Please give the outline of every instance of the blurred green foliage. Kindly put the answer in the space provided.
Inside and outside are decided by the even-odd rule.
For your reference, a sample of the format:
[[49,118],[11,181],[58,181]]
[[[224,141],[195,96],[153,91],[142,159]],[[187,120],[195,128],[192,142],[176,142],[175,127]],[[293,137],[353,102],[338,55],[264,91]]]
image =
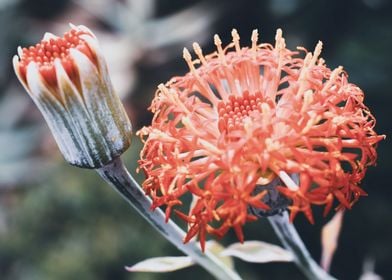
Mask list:
[[[212,35],[218,32],[225,43],[230,42],[230,31],[234,26],[240,32],[242,44],[249,40],[252,29],[257,28],[261,31],[261,41],[272,42],[276,28],[282,27],[289,47],[301,45],[311,50],[320,38],[324,43],[323,56],[330,67],[344,66],[352,81],[365,91],[367,104],[378,120],[377,131],[391,136],[390,114],[392,79],[392,3],[387,0],[312,1],[308,0],[225,1],[121,0],[60,0],[0,0],[0,128],[0,280],[53,279],[210,279],[199,266],[165,274],[127,273],[123,267],[150,257],[181,254],[165,241],[93,172],[74,168],[64,163],[40,115],[13,75],[11,59],[18,45],[26,46],[39,40],[45,31],[64,31],[68,22],[88,25],[97,35],[103,46],[109,49],[108,56],[118,52],[121,69],[109,64],[114,77],[121,74],[120,79],[127,81],[121,93],[136,130],[151,121],[151,115],[147,111],[157,84],[187,71],[181,56],[183,47],[199,41],[207,53],[214,50]],[[374,258],[376,272],[386,279],[392,275],[390,263],[392,256],[392,220],[388,214],[392,212],[392,189],[389,185],[392,180],[392,148],[388,138],[379,146],[379,165],[369,170],[362,186],[370,195],[360,200],[345,216],[338,250],[332,264],[332,274],[341,279],[359,279],[365,258]],[[304,279],[293,264],[281,263],[258,265],[236,261],[236,266],[244,279]],[[327,220],[322,217],[320,209],[316,209],[316,225],[310,225],[300,216],[296,221],[297,228],[316,259],[320,256],[320,229]],[[245,230],[246,238],[278,243],[267,221],[248,224]],[[134,174],[141,144],[136,138],[133,146],[124,156],[130,170]],[[235,242],[235,236],[231,233],[221,242],[225,244]]]

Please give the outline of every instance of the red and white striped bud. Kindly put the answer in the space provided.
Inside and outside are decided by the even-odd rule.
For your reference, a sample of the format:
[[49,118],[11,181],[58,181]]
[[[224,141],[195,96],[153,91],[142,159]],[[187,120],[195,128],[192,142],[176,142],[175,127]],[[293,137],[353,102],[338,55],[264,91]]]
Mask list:
[[18,55],[13,56],[13,63],[15,71],[20,81],[35,103],[45,118],[64,157],[70,164],[86,168],[98,168],[106,164],[123,153],[129,147],[131,140],[131,124],[120,100],[116,94],[111,83],[106,63],[99,48],[97,39],[91,31],[84,26],[71,26],[71,30],[65,33],[62,38],[46,32],[42,42],[28,48],[18,48]]

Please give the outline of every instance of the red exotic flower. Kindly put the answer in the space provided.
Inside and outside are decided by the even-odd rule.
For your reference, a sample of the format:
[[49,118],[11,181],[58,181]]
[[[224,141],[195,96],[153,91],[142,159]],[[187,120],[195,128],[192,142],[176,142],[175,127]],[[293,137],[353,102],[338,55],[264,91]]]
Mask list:
[[[301,210],[312,223],[311,204],[324,205],[327,213],[336,199],[341,207],[349,208],[364,192],[359,186],[368,166],[376,164],[376,143],[385,137],[374,132],[375,119],[363,103],[364,93],[355,85],[350,83],[342,67],[330,70],[319,56],[323,44],[318,43],[313,53],[308,52],[303,48],[293,51],[286,48],[280,28],[277,32],[275,46],[266,43],[258,44],[258,32],[252,32],[252,47],[240,47],[239,36],[236,30],[232,31],[233,41],[224,49],[218,36],[213,37],[218,51],[204,57],[199,45],[195,42],[194,50],[199,59],[193,60],[188,50],[184,48],[184,57],[191,71],[184,76],[172,78],[166,85],[160,85],[150,108],[154,114],[152,125],[141,129],[138,133],[146,143],[141,153],[140,168],[147,175],[143,187],[154,201],[154,207],[166,206],[167,218],[175,207],[176,213],[188,223],[189,228],[185,243],[198,234],[203,247],[207,232],[223,236],[232,226],[239,239],[243,240],[242,227],[246,222],[258,218],[248,212],[248,207],[268,209],[268,205],[262,202],[263,191],[257,193],[258,185],[267,185],[277,178],[284,183],[276,187],[290,201],[291,219]],[[189,191],[195,199],[188,214],[181,210],[182,199]],[[299,185],[291,178],[293,174],[299,175]]]

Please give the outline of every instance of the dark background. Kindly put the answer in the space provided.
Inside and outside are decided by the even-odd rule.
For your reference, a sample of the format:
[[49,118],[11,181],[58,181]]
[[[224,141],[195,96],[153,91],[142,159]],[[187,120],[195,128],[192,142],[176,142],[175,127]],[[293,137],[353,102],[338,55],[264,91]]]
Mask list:
[[[207,53],[213,50],[213,34],[219,33],[225,44],[231,40],[230,31],[234,26],[240,32],[242,45],[249,41],[252,29],[259,28],[261,41],[272,42],[277,28],[282,27],[289,49],[301,44],[311,51],[319,39],[324,42],[323,56],[331,69],[342,64],[349,74],[350,81],[360,86],[366,94],[365,102],[377,118],[376,132],[387,135],[387,139],[380,143],[378,165],[369,169],[362,186],[369,195],[361,199],[345,216],[338,249],[330,272],[339,279],[359,279],[365,260],[374,260],[375,271],[385,279],[392,279],[392,196],[391,147],[389,138],[391,134],[392,74],[392,4],[387,0],[312,1],[308,0],[231,1],[130,0],[105,1],[0,0],[0,279],[205,279],[210,277],[198,266],[167,274],[127,273],[123,267],[150,257],[181,254],[162,238],[93,172],[69,166],[64,162],[40,114],[17,81],[12,69],[11,60],[18,45],[26,46],[38,42],[46,31],[61,34],[68,29],[67,23],[84,24],[91,28],[97,36],[107,58],[114,85],[123,99],[135,130],[149,123],[151,116],[147,109],[158,84],[188,71],[182,59],[182,48],[197,40]],[[287,263],[251,264],[236,260],[236,268],[244,279],[304,279],[295,266]],[[312,226],[301,216],[294,222],[316,261],[320,258],[320,230],[330,217],[323,219],[320,209],[315,209],[317,223]],[[245,232],[247,240],[256,239],[278,243],[268,223],[262,221],[246,225]],[[134,174],[141,144],[135,137],[133,147],[123,156],[130,170]],[[220,242],[226,245],[237,241],[231,232]]]

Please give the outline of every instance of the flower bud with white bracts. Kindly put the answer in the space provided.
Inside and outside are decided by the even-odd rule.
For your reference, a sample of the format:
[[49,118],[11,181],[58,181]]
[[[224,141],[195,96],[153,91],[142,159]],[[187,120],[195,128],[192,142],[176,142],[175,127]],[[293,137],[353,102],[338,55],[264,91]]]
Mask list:
[[64,157],[70,164],[86,168],[100,168],[120,155],[129,147],[131,140],[131,124],[120,100],[116,94],[111,83],[106,63],[99,48],[97,40],[93,33],[86,27],[71,25],[71,30],[65,33],[62,38],[46,32],[42,42],[28,48],[18,48],[18,55],[14,55],[13,62],[15,71],[20,81],[43,115]]

